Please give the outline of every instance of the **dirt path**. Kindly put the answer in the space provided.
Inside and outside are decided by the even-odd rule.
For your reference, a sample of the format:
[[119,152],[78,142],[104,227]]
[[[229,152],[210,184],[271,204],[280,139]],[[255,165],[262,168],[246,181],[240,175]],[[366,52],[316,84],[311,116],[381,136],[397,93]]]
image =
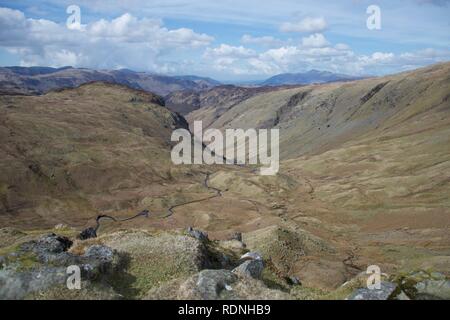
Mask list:
[[210,200],[214,198],[221,197],[223,196],[223,192],[219,189],[214,187],[209,186],[209,178],[211,174],[212,173],[203,173],[206,174],[206,175],[203,183],[205,187],[206,188],[215,192],[216,194],[206,198],[194,200],[179,204],[171,206],[168,210],[168,214],[162,218],[167,218],[173,215],[174,213],[173,209],[179,208],[183,206],[206,201]]

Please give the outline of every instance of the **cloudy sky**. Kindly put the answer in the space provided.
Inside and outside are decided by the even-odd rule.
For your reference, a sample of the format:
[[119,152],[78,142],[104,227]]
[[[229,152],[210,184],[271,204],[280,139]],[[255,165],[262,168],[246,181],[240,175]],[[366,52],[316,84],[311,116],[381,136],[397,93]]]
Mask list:
[[[193,74],[212,77],[221,80],[240,80],[261,79],[284,72],[302,72],[313,68],[355,75],[379,75],[407,70],[450,59],[450,0],[343,0],[337,1],[263,0],[60,0],[0,0],[0,65],[45,66],[67,66],[109,69],[129,68],[134,70],[168,74]],[[380,7],[381,30],[370,30],[367,26],[367,9],[371,4]],[[81,25],[73,24],[67,28],[67,7],[75,5],[81,9]]]

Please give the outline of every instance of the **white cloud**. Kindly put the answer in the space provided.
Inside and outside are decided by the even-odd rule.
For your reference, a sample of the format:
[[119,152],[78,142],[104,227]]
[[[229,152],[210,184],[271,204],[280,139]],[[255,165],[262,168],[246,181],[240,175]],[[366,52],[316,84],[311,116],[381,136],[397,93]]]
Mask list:
[[336,48],[334,49],[341,50],[349,50],[350,48],[347,44],[341,43],[336,44],[334,47]]
[[315,47],[319,48],[328,46],[330,44],[329,43],[323,35],[324,34],[317,33],[315,34],[313,34],[307,37],[302,38],[302,45],[305,47]]
[[327,23],[323,17],[314,18],[310,17],[307,17],[302,20],[298,22],[287,22],[283,23],[280,27],[280,31],[285,32],[305,32],[309,33],[318,32],[324,31],[327,27]]
[[449,60],[450,51],[438,51],[430,49],[414,52],[405,53],[397,55],[390,52],[378,52],[368,55],[359,55],[352,51],[348,45],[340,43],[333,46],[325,38],[314,34],[300,45],[296,46],[292,45],[269,49],[260,53],[256,53],[243,47],[234,47],[227,45],[222,45],[215,49],[208,49],[208,58],[212,59],[209,63],[217,70],[230,75],[271,75],[290,72],[302,72],[312,69],[327,70],[338,73],[344,73],[354,75],[376,75],[388,73],[398,70],[406,70],[441,61]]
[[248,66],[248,59],[257,57],[257,53],[253,50],[246,48],[242,46],[233,46],[226,44],[222,44],[215,48],[207,48],[203,56],[204,61],[202,62],[209,64],[214,69],[225,73],[229,73],[235,75],[240,75],[245,74],[251,72],[245,67]]
[[221,44],[219,47],[213,48],[208,48],[206,51],[204,56],[208,58],[220,58],[224,57],[235,58],[243,58],[250,57],[255,55],[255,51],[246,48],[242,46],[236,47],[238,46],[233,46],[225,44]]
[[[116,68],[123,67],[138,70],[149,70],[164,73],[198,73],[229,80],[232,75],[251,77],[261,77],[286,72],[301,72],[312,68],[352,74],[381,74],[399,71],[450,59],[450,50],[427,49],[413,52],[395,53],[388,50],[367,54],[356,54],[348,44],[342,43],[332,44],[321,32],[326,28],[327,24],[324,18],[305,18],[297,23],[285,24],[282,30],[309,33],[300,39],[282,41],[273,36],[253,36],[245,33],[240,39],[242,46],[234,43],[212,45],[214,37],[186,28],[168,29],[160,19],[141,18],[129,13],[123,14],[114,19],[99,19],[83,26],[81,31],[67,29],[64,23],[56,23],[52,20],[27,18],[22,12],[0,7],[0,47],[18,57],[23,65],[72,66],[98,68]],[[252,48],[245,47],[252,44]]]
[[282,41],[271,36],[266,36],[256,37],[250,36],[252,35],[244,34],[241,39],[241,43],[246,44],[254,44],[268,47],[272,47],[279,46],[283,45],[283,41]]
[[63,24],[58,24],[50,20],[26,18],[22,12],[5,8],[0,8],[0,46],[11,52],[16,52],[20,57],[22,65],[36,65],[63,66],[67,65],[100,68],[113,68],[117,66],[123,66],[140,70],[145,69],[160,72],[170,70],[166,58],[171,52],[184,50],[188,51],[208,45],[215,39],[209,35],[197,33],[190,29],[182,28],[169,30],[158,20],[144,18],[140,19],[126,13],[115,19],[109,20],[102,19],[84,26],[82,30],[70,30]]

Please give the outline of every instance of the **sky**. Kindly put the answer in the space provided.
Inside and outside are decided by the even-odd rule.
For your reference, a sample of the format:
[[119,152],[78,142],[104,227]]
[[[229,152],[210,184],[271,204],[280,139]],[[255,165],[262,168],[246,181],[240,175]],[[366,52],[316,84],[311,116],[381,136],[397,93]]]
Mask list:
[[[126,69],[172,75],[192,74],[211,77],[223,81],[243,81],[264,79],[277,74],[303,72],[313,69],[356,75],[382,75],[404,71],[439,62],[450,60],[450,0],[342,0],[338,1],[266,0],[102,0],[0,0],[0,66],[46,66],[57,67],[68,66],[101,69]],[[73,10],[74,6],[79,8],[79,20]]]

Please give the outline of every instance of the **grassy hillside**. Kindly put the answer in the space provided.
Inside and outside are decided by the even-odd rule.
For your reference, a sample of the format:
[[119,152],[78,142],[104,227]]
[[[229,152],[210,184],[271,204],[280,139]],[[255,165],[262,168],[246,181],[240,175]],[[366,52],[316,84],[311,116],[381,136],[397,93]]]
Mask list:
[[[440,112],[443,117],[448,116],[450,78],[450,62],[411,72],[380,78],[376,78],[350,82],[306,86],[299,88],[260,93],[230,107],[218,102],[215,108],[210,107],[199,109],[187,116],[190,123],[196,120],[203,120],[208,127],[220,129],[233,128],[280,128],[280,154],[283,159],[292,158],[307,154],[315,154],[328,150],[364,135],[372,136],[380,131],[382,127],[402,126],[409,127],[412,122],[418,121],[417,125],[421,126],[421,118],[427,112],[435,113]],[[211,110],[221,110],[225,108],[225,112],[212,114]]]
[[60,219],[75,222],[99,210],[118,210],[136,205],[137,198],[128,192],[145,185],[151,185],[170,176],[168,161],[170,154],[170,136],[173,129],[186,126],[184,120],[161,106],[161,97],[111,84],[93,83],[74,89],[52,92],[42,96],[0,96],[0,219],[4,225],[18,223],[29,226],[45,223],[52,224]]

